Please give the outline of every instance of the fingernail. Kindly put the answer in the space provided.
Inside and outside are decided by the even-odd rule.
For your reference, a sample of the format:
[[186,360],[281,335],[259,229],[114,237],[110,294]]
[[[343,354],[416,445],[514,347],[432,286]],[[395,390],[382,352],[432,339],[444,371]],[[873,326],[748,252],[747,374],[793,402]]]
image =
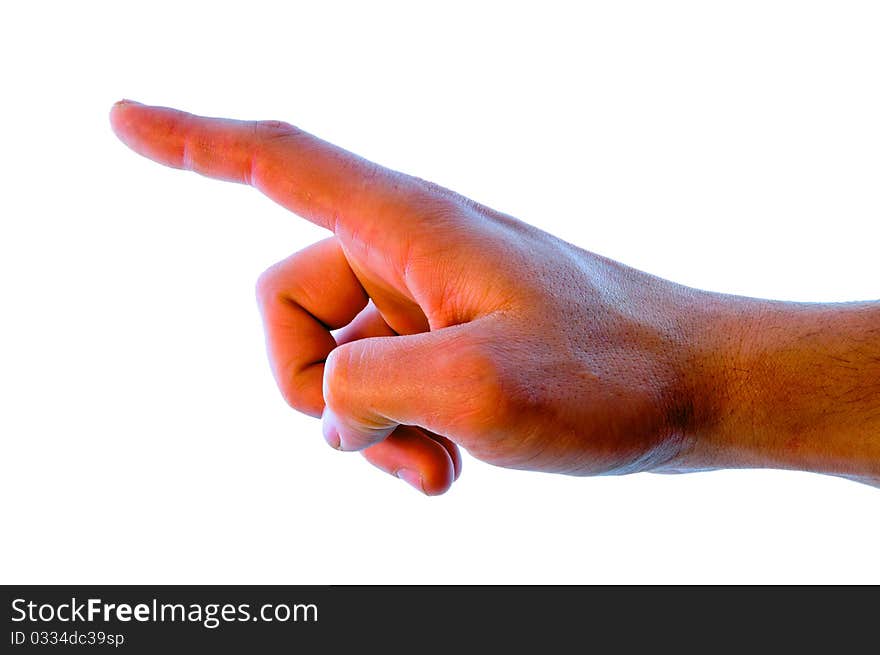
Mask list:
[[335,418],[330,410],[325,408],[325,409],[322,415],[322,433],[326,442],[333,448],[339,450],[341,449],[341,443],[339,433],[336,425]]
[[421,475],[413,470],[403,468],[398,470],[396,474],[398,478],[403,480],[411,486],[424,494],[425,492]]

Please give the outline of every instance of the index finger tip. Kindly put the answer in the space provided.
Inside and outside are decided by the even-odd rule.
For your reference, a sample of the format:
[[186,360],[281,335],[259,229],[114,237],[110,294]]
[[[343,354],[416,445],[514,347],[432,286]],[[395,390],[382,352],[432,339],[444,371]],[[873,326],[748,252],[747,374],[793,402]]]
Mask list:
[[127,99],[121,99],[114,103],[110,109],[109,116],[111,127],[116,134],[121,138],[124,130],[125,124],[130,116],[127,110],[133,106],[142,106],[141,103]]

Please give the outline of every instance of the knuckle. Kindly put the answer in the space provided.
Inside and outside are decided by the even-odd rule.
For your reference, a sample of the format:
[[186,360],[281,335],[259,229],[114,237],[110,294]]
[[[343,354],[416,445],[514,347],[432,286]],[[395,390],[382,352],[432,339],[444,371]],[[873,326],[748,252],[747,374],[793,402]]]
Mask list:
[[460,211],[461,207],[467,204],[468,199],[458,193],[431,181],[416,177],[410,176],[409,178],[414,187],[419,190],[425,199],[456,209]]
[[285,140],[303,135],[303,131],[286,122],[275,120],[262,120],[254,122],[254,131],[256,136],[266,142],[272,142],[278,140]]
[[452,198],[441,196],[418,188],[409,195],[409,201],[421,217],[439,225],[459,223],[462,215],[462,209],[459,203]]
[[494,429],[500,427],[518,426],[521,422],[544,418],[548,421],[554,414],[552,388],[541,381],[543,376],[535,368],[535,363],[522,357],[522,352],[527,351],[509,337],[503,339],[489,335],[483,339],[467,344],[457,359],[455,369],[464,388],[471,390],[463,399],[463,413],[470,417],[475,427]]
[[255,293],[258,299],[259,300],[263,300],[266,296],[271,283],[268,273],[268,271],[265,271],[258,276],[255,285]]
[[499,345],[490,340],[469,343],[462,347],[450,373],[457,376],[464,388],[472,390],[465,398],[463,412],[479,422],[492,422],[498,418],[507,414],[511,408],[512,379],[503,353]]
[[255,284],[255,292],[257,299],[261,304],[265,304],[273,295],[277,293],[278,286],[277,275],[277,270],[276,266],[272,266],[264,271],[259,275]]

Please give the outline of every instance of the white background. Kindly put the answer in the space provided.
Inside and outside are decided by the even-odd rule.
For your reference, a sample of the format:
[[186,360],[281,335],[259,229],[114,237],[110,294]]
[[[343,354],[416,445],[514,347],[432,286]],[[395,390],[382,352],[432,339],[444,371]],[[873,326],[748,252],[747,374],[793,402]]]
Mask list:
[[737,471],[688,475],[582,479],[500,470],[466,457],[462,478],[444,498],[425,498],[351,454],[337,453],[323,444],[318,421],[298,416],[281,401],[268,369],[252,285],[263,268],[325,235],[250,189],[160,167],[129,152],[110,132],[106,112],[120,96],[216,116],[284,119],[379,162],[441,183],[602,254],[691,286],[764,297],[824,301],[880,298],[877,249],[880,182],[880,9],[872,2],[628,2],[497,4],[260,3],[242,0],[236,3],[8,3],[0,12],[2,77],[0,405],[0,581],[7,583],[425,583],[880,582],[880,491],[843,480],[795,472]]

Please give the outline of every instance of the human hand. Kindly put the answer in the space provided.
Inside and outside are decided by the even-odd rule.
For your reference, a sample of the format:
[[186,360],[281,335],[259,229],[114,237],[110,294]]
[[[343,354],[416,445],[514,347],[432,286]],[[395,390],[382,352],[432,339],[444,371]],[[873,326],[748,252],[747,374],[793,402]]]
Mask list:
[[375,165],[282,122],[215,119],[124,101],[115,105],[110,116],[116,135],[135,151],[163,164],[253,186],[293,212],[333,232],[332,236],[271,267],[260,279],[258,289],[272,367],[283,396],[293,408],[322,419],[325,439],[340,450],[360,450],[371,463],[429,494],[444,493],[461,470],[460,446],[482,461],[506,467],[582,475],[652,471],[680,471],[738,464],[733,434],[746,420],[736,415],[739,361],[749,356],[743,338],[767,308],[758,301],[726,297],[676,285],[586,251],[436,185]]

